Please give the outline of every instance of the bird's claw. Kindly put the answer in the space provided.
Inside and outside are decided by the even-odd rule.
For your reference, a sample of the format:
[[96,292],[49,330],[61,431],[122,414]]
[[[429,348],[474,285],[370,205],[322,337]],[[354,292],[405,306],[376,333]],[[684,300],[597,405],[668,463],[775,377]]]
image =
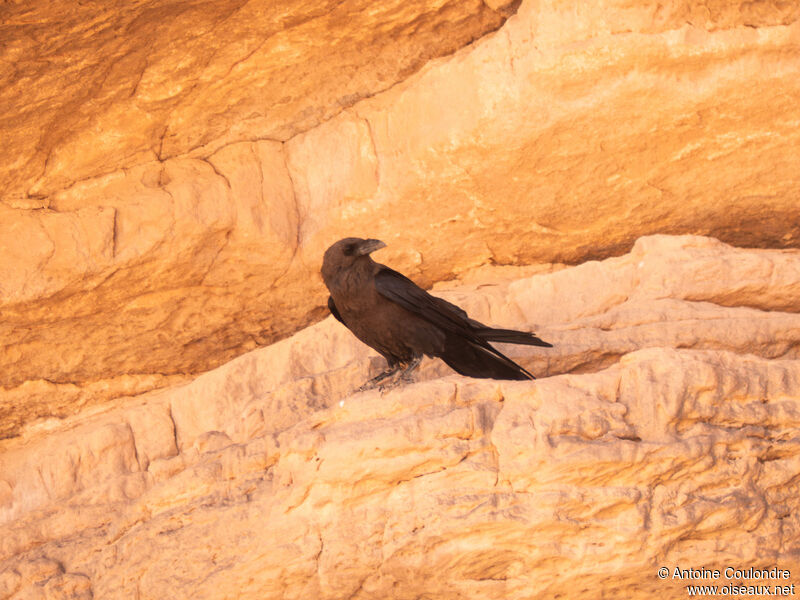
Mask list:
[[384,380],[394,375],[399,369],[401,365],[397,364],[372,378],[366,382],[355,391],[360,392],[371,390],[381,385]]
[[360,392],[367,391],[377,387],[382,393],[395,387],[400,383],[411,383],[413,380],[411,374],[420,364],[423,357],[419,356],[406,363],[401,362],[397,363],[385,371],[374,377],[361,386],[355,391]]

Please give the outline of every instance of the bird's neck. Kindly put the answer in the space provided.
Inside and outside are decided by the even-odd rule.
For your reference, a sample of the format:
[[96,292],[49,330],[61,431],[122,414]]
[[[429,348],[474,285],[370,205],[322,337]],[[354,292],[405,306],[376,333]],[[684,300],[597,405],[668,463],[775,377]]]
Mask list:
[[374,274],[380,266],[372,260],[368,255],[354,262],[350,267],[338,270],[328,283],[329,290],[335,301],[339,297],[346,296],[351,298],[356,297],[370,291],[374,288]]

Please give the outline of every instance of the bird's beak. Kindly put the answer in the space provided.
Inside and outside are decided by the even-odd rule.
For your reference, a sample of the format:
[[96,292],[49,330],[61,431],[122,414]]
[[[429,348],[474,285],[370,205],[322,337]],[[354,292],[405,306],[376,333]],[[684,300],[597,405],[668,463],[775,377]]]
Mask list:
[[367,255],[382,248],[386,247],[386,244],[382,241],[375,239],[367,239],[360,243],[358,250],[358,254],[362,256]]

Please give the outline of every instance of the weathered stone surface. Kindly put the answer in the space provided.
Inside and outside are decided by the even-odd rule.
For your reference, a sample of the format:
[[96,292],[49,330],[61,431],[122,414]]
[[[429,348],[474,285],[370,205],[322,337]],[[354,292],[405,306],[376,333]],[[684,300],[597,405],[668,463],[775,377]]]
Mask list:
[[564,2],[361,2],[325,3],[201,2],[173,1],[112,4],[37,1],[4,3],[0,98],[2,137],[0,219],[0,406],[16,405],[27,385],[51,385],[51,403],[32,402],[28,412],[3,413],[3,436],[42,416],[76,412],[75,396],[90,405],[202,372],[255,348],[273,342],[322,317],[325,294],[316,272],[325,246],[343,235],[370,235],[389,241],[388,260],[425,284],[454,277],[483,264],[572,263],[626,252],[640,235],[657,232],[710,234],[740,246],[795,247],[800,243],[800,127],[800,7],[792,2],[637,2],[607,0],[580,7]]
[[8,3],[3,7],[5,83],[0,93],[8,134],[2,165],[4,196],[22,201],[51,194],[78,181],[145,162],[179,156],[199,147],[249,139],[288,139],[416,71],[431,58],[450,53],[503,24],[504,16],[478,0],[385,2],[379,6],[358,0],[280,3],[171,0],[152,2],[140,1],[112,4],[57,2]]
[[60,423],[42,422],[0,446],[0,598],[110,598],[547,598],[646,597],[685,598],[684,582],[656,578],[658,567],[772,567],[800,572],[797,478],[800,472],[800,252],[735,249],[709,238],[655,236],[641,239],[625,256],[515,279],[510,269],[481,270],[480,283],[445,292],[479,318],[500,325],[532,328],[556,345],[553,349],[506,347],[512,355],[541,377],[535,382],[500,382],[460,378],[436,361],[424,361],[415,383],[387,393],[350,394],[381,362],[332,317],[270,347],[251,352],[186,384],[95,407]]

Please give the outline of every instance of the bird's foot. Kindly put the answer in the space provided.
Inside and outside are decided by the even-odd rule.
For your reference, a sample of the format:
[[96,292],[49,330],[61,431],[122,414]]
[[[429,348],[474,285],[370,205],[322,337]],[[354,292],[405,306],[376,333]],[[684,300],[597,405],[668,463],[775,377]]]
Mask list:
[[417,356],[407,363],[405,363],[397,378],[397,383],[403,382],[404,383],[413,383],[413,378],[412,373],[417,369],[420,364],[422,360],[422,356]]
[[379,386],[383,381],[397,373],[397,371],[401,368],[401,364],[397,363],[378,375],[372,378],[359,387],[355,392],[360,392],[367,391]]
[[423,357],[419,356],[406,363],[399,363],[397,371],[379,383],[378,388],[382,393],[392,389],[403,383],[405,384],[413,382],[413,378],[412,373],[419,365]]
[[356,390],[359,392],[366,391],[378,387],[381,392],[386,391],[395,387],[401,383],[411,383],[413,380],[411,374],[419,365],[423,356],[413,358],[410,362],[399,362],[380,374],[368,381]]

